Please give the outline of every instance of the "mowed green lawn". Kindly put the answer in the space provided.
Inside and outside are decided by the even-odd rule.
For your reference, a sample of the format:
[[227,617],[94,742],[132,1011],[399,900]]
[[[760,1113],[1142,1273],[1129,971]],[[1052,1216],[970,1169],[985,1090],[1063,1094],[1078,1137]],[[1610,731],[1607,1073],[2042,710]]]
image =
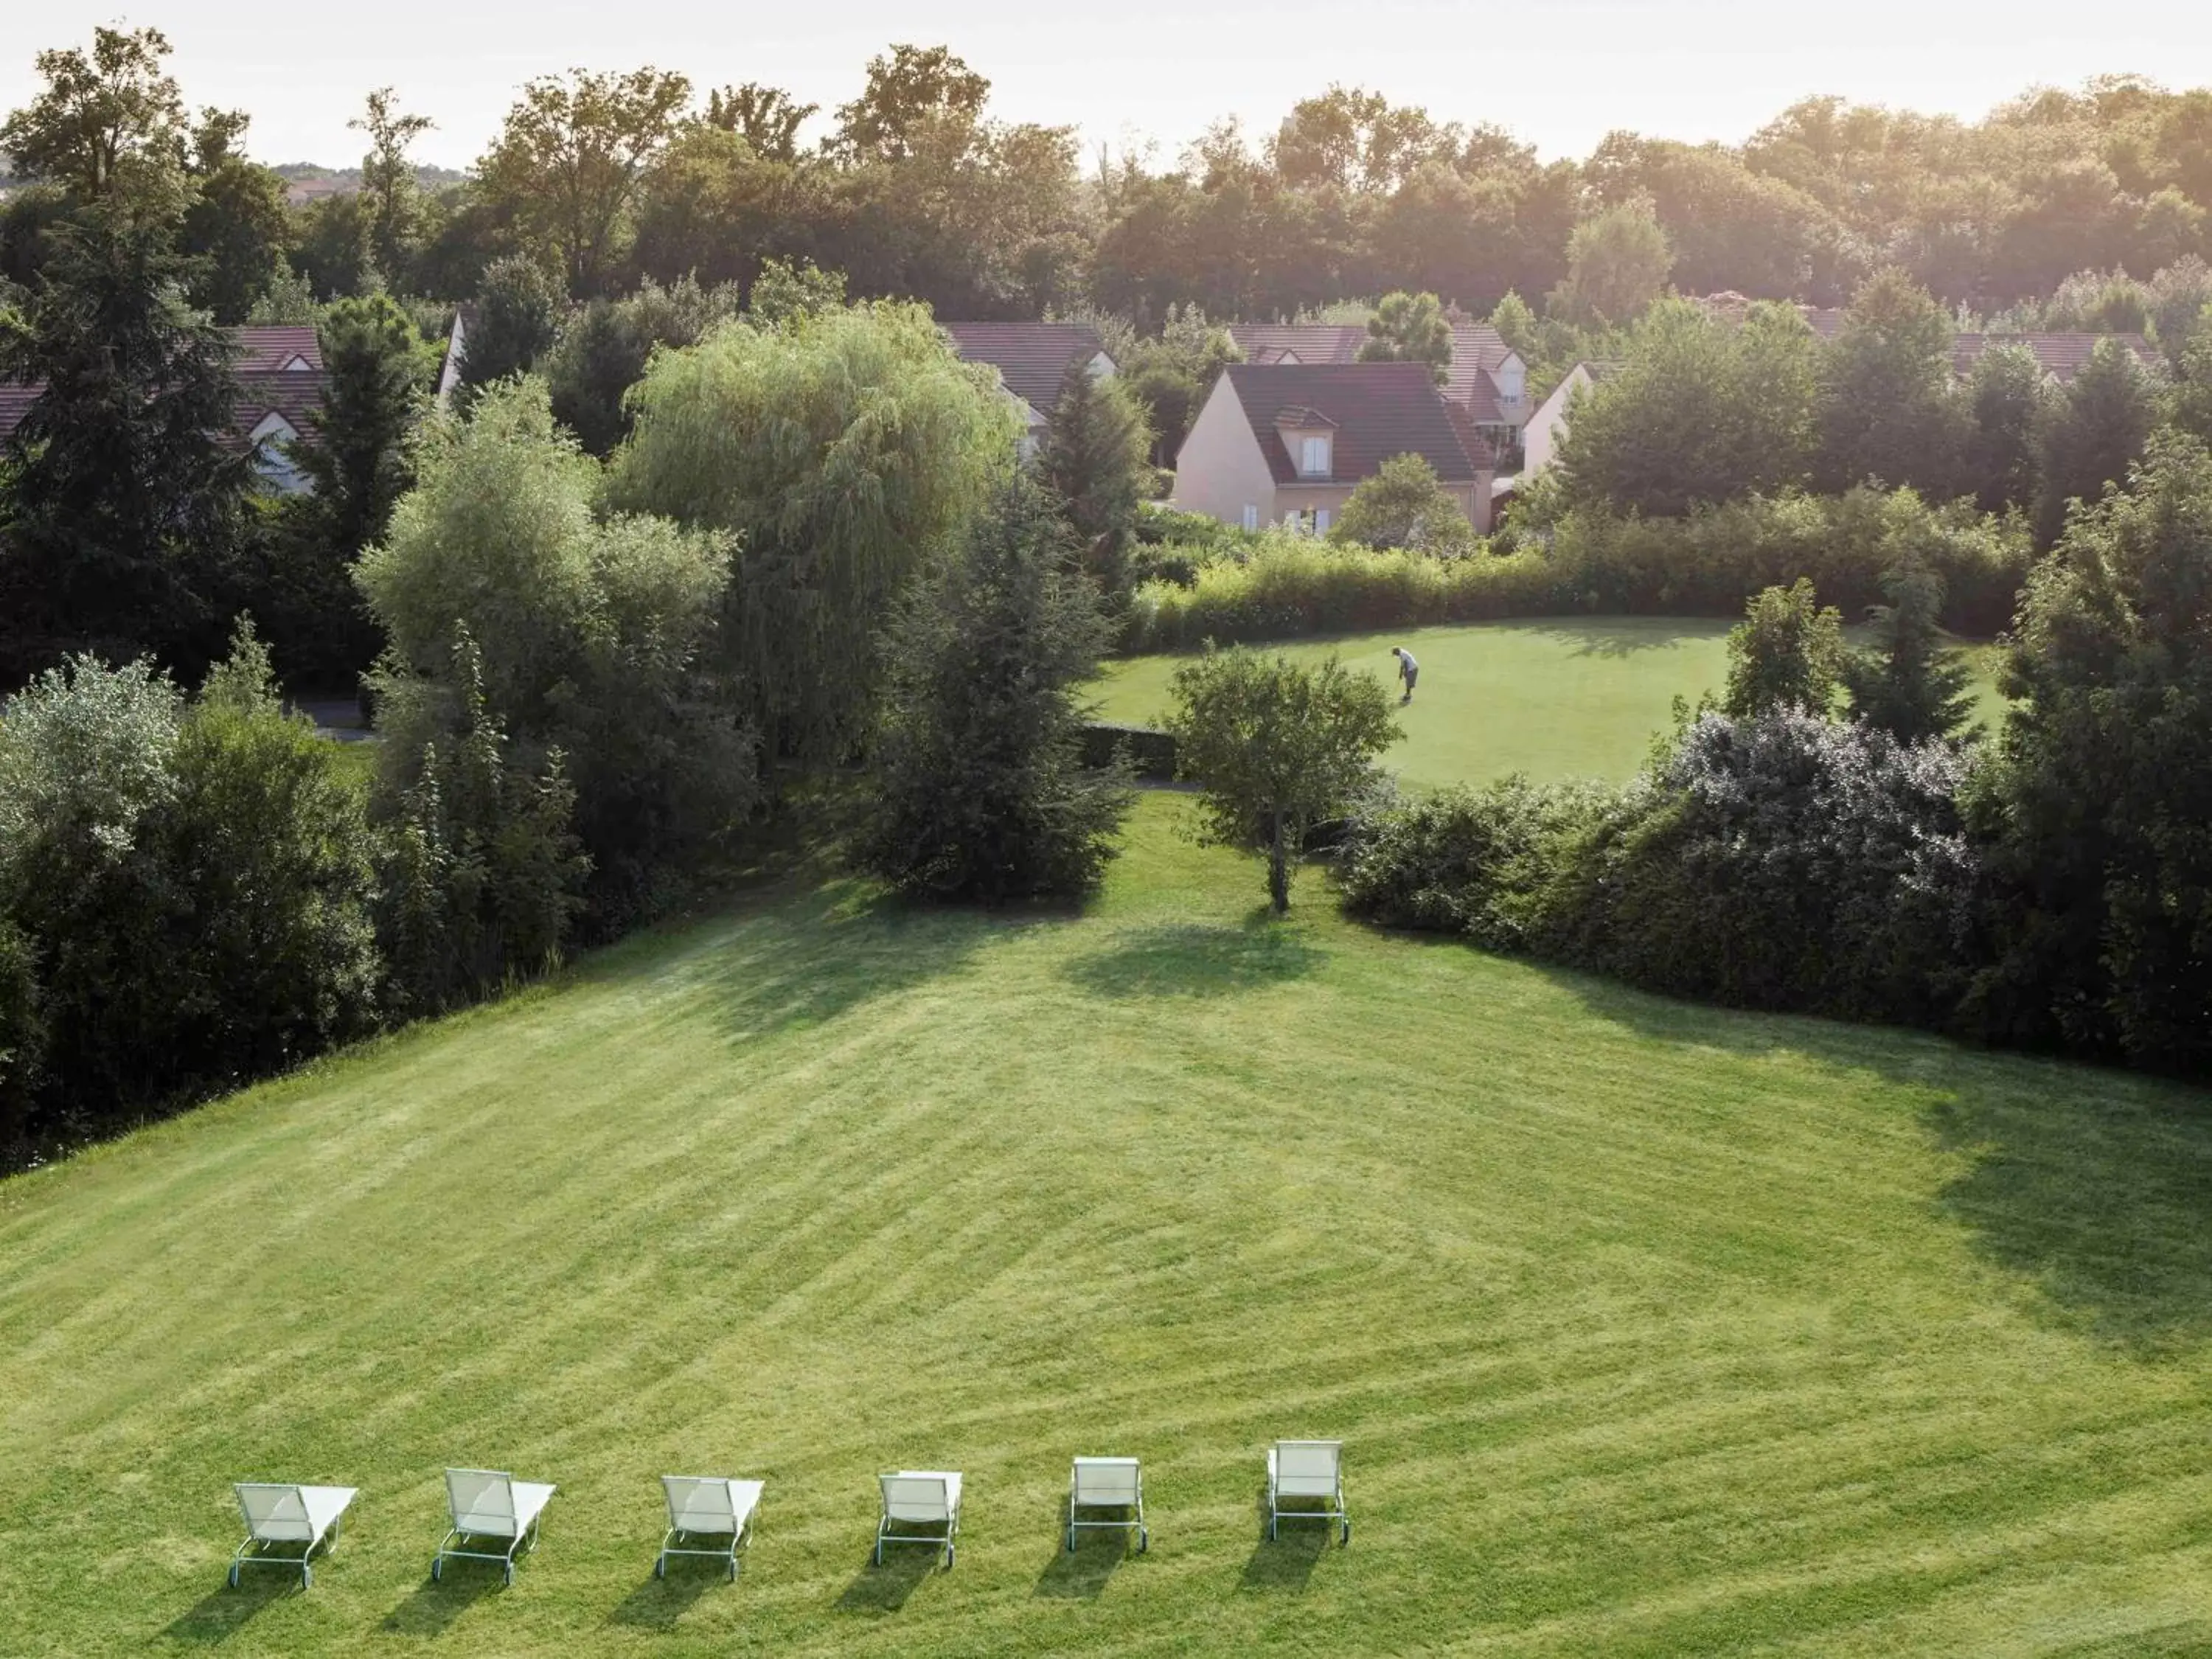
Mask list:
[[[1400,713],[1406,738],[1384,758],[1411,785],[1483,782],[1518,771],[1543,782],[1581,777],[1625,781],[1647,757],[1654,735],[1668,728],[1674,700],[1720,692],[1726,678],[1728,622],[1632,617],[1556,619],[1416,629],[1257,647],[1311,661],[1332,653],[1395,686],[1395,644],[1413,651],[1421,668],[1415,699]],[[1170,708],[1170,679],[1183,657],[1159,654],[1113,662],[1097,689],[1103,719],[1126,724],[1154,725]],[[1989,646],[1968,647],[1978,677],[1978,716],[1993,731],[2004,705],[1994,689],[1995,653]]]
[[[1255,919],[1257,867],[1179,839],[1180,796],[1144,802],[1107,895],[1079,917],[900,912],[844,884],[799,883],[593,959],[568,981],[248,1093],[0,1188],[0,1653],[583,1655],[2153,1654],[2212,1646],[2212,1115],[2185,1089],[1888,1032],[1695,1009],[1338,920],[1311,874],[1288,926]],[[272,1571],[224,1589],[236,1477],[345,1482],[364,1489],[348,1534],[303,1596]],[[562,1487],[514,1588],[465,1565],[431,1584],[447,1463],[501,1466]],[[705,1566],[653,1582],[663,1471],[766,1477],[759,1542],[734,1587]],[[1342,1437],[1356,1529],[1348,1550],[1306,1528],[1265,1543],[1257,1510],[1265,1445],[1283,1435]],[[949,1575],[918,1551],[868,1565],[879,1469],[963,1470],[968,1519]],[[1146,1459],[1152,1549],[1060,1548],[1067,1459],[1080,1451]]]

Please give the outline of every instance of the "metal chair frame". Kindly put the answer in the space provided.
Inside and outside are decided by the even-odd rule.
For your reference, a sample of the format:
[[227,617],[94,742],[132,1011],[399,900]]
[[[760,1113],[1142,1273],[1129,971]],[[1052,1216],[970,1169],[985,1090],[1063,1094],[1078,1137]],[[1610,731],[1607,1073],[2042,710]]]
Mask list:
[[[1115,1529],[1136,1532],[1139,1554],[1148,1550],[1149,1536],[1144,1516],[1141,1464],[1135,1460],[1127,1460],[1135,1464],[1135,1493],[1133,1504],[1107,1504],[1092,1501],[1078,1505],[1080,1466],[1088,1460],[1079,1458],[1072,1464],[1066,1538],[1067,1550],[1072,1553],[1077,1547],[1079,1529]],[[1079,1517],[1079,1507],[1091,1509],[1123,1508],[1131,1511],[1124,1518],[1085,1520]],[[1117,1462],[1123,1460],[1095,1460]]]
[[[1267,1492],[1268,1511],[1268,1537],[1272,1541],[1279,1536],[1279,1520],[1315,1518],[1337,1522],[1340,1528],[1340,1545],[1348,1545],[1351,1526],[1346,1508],[1340,1443],[1337,1443],[1337,1454],[1333,1498],[1298,1494],[1293,1501],[1325,1503],[1329,1507],[1317,1508],[1282,1509],[1278,1491],[1279,1453],[1283,1443],[1279,1442],[1269,1452]],[[1330,1443],[1302,1443],[1310,1444]]]
[[[955,1562],[955,1540],[959,1527],[961,1502],[951,1498],[947,1486],[948,1511],[942,1533],[896,1534],[890,1530],[894,1524],[887,1498],[876,1534],[874,1547],[874,1565],[881,1565],[885,1545],[925,1545],[942,1549],[944,1566],[949,1571]],[[921,1526],[933,1523],[920,1522],[907,1522],[896,1524]]]
[[[306,1540],[264,1540],[253,1536],[250,1517],[248,1535],[234,1552],[227,1575],[230,1588],[239,1587],[241,1569],[250,1565],[298,1568],[303,1589],[312,1585],[312,1559],[319,1549],[326,1556],[337,1542],[346,1511],[342,1508],[327,1527],[315,1532]],[[305,1541],[301,1555],[275,1553],[278,1543]],[[282,1486],[290,1483],[244,1483],[252,1486]]]
[[[736,1582],[740,1566],[739,1550],[749,1543],[754,1531],[758,1509],[757,1498],[732,1533],[694,1532],[672,1526],[666,1530],[656,1562],[654,1577],[665,1579],[667,1560],[670,1556],[692,1556],[726,1561],[730,1582]],[[730,1540],[727,1548],[706,1549],[678,1547],[673,1540],[682,1538],[699,1539],[726,1536]]]

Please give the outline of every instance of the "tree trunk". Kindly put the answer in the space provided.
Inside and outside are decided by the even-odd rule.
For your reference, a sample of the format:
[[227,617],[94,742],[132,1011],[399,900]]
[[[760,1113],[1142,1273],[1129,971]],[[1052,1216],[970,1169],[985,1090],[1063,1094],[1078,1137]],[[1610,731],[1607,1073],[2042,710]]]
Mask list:
[[1273,909],[1277,915],[1286,914],[1289,905],[1289,884],[1283,812],[1278,809],[1273,817],[1269,865],[1269,890]]

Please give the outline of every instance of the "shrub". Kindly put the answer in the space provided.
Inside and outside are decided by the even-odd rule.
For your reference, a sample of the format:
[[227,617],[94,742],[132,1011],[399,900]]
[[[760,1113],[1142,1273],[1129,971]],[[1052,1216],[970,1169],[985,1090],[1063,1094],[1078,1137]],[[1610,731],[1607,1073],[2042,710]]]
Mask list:
[[1802,578],[1789,588],[1768,587],[1747,605],[1745,618],[1727,637],[1729,665],[1722,705],[1732,715],[1746,719],[1775,708],[1801,707],[1824,715],[1832,706],[1846,659],[1839,611],[1817,605],[1810,582]]
[[1643,519],[1584,507],[1568,512],[1546,532],[1523,535],[1509,552],[1441,560],[1404,551],[1373,553],[1271,531],[1216,562],[1198,563],[1188,585],[1149,581],[1134,594],[1123,644],[1131,652],[1187,649],[1205,641],[1255,641],[1307,635],[1577,613],[1736,617],[1761,589],[1809,579],[1821,602],[1852,617],[1884,601],[1883,576],[1910,548],[1943,580],[1945,624],[1966,635],[1993,635],[2007,625],[2033,556],[2028,534],[2017,519],[1985,516],[1963,502],[1931,507],[1911,491],[1861,488],[1832,498],[1794,493],[1741,500],[1676,519]]
[[1517,951],[1613,975],[1654,990],[1742,1006],[1941,1023],[1956,1002],[1970,963],[1979,864],[1958,811],[1971,762],[1947,745],[1903,746],[1876,728],[1834,725],[1797,708],[1740,721],[1711,712],[1696,720],[1647,775],[1626,787],[1534,787],[1515,779],[1479,793],[1452,791],[1357,820],[1343,864],[1347,904],[1379,922],[1458,933],[1492,950]]

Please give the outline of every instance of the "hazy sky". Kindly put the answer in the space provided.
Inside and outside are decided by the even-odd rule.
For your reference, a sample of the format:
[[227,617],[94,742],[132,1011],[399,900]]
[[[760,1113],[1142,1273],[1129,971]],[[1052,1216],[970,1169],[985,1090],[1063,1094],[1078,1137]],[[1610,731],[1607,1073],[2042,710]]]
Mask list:
[[[1444,118],[1503,124],[1549,156],[1582,153],[1615,127],[1689,140],[1741,138],[1792,100],[1814,92],[1973,116],[2033,83],[2075,84],[2095,73],[2137,71],[2176,86],[2212,83],[2212,6],[2201,0],[2141,0],[2098,6],[2071,0],[1861,0],[1844,7],[1717,0],[1529,0],[1496,9],[1439,0],[1109,1],[1097,5],[949,0],[922,9],[878,0],[766,5],[655,0],[380,0],[373,5],[258,10],[233,0],[167,0],[119,14],[167,33],[188,102],[248,109],[251,150],[264,161],[351,162],[362,144],[344,126],[368,88],[386,83],[439,125],[417,149],[422,160],[465,167],[480,153],[521,80],[573,66],[618,70],[647,63],[686,72],[698,87],[757,79],[830,108],[858,90],[866,58],[894,40],[948,44],[994,82],[992,112],[1001,118],[1078,125],[1092,144],[1149,136],[1170,156],[1216,117],[1235,112],[1255,131],[1269,131],[1291,102],[1335,81],[1371,87]],[[82,44],[120,10],[112,0],[8,0],[8,27],[0,32],[0,110],[22,103],[34,85],[32,57],[41,46]]]

